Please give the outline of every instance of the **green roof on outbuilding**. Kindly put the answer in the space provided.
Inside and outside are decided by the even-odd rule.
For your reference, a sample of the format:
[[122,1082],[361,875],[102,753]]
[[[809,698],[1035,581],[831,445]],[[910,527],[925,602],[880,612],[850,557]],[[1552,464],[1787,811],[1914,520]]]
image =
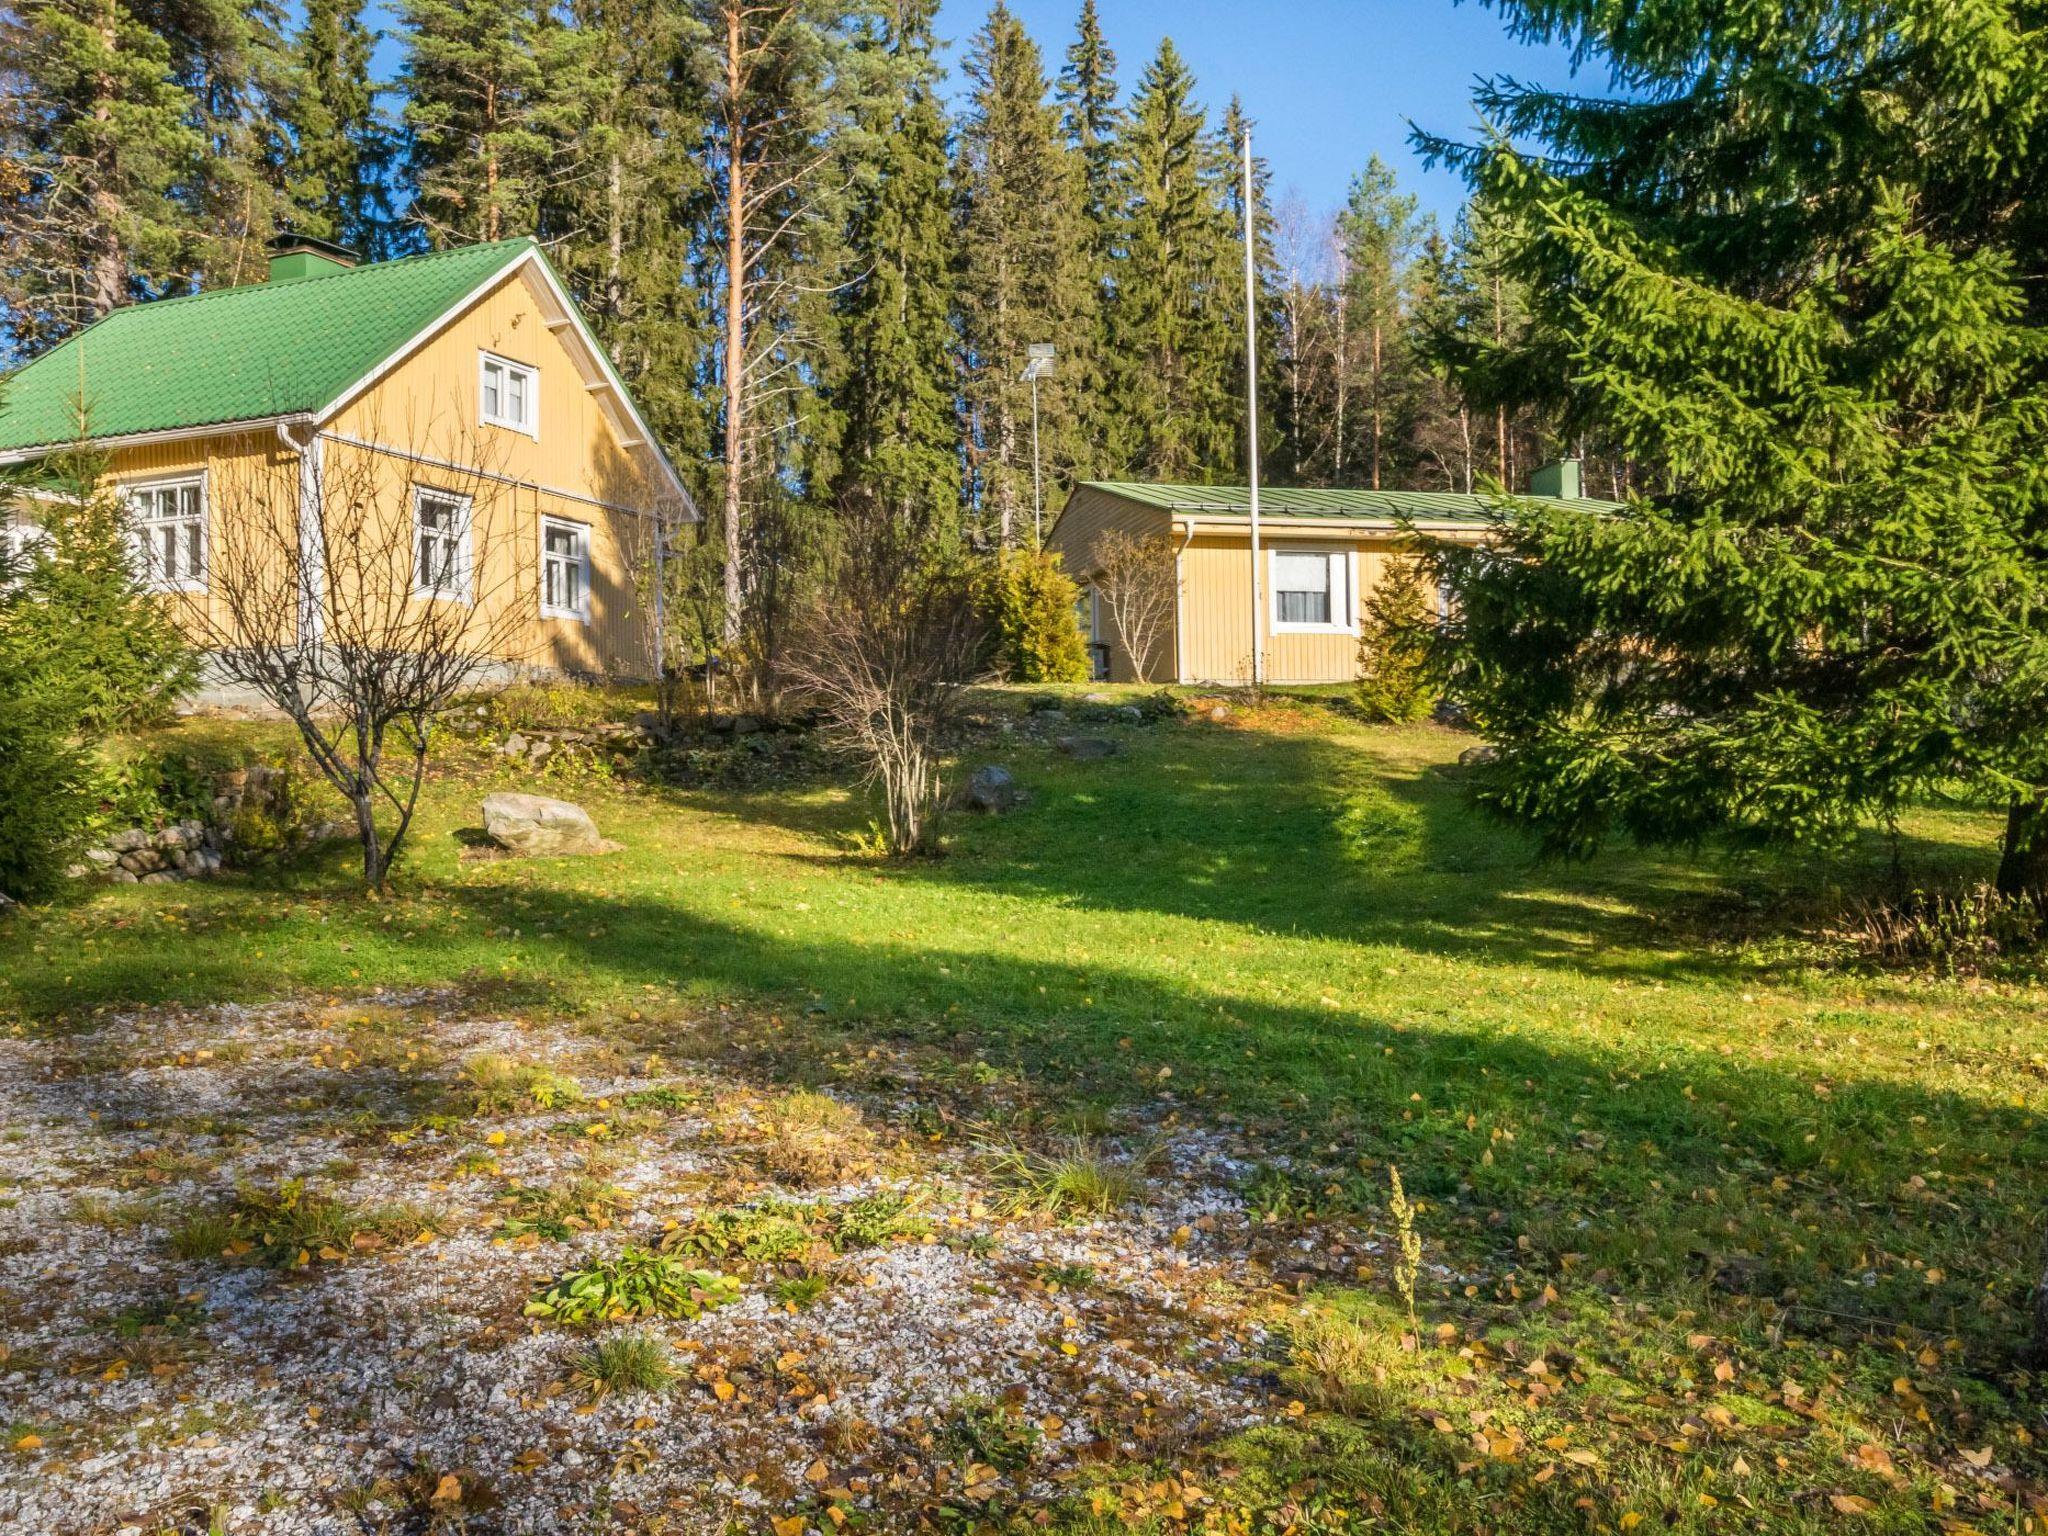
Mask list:
[[0,454],[56,447],[77,440],[81,392],[90,436],[102,439],[311,413],[327,406],[456,304],[534,246],[528,238],[462,247],[278,283],[263,282],[122,307],[0,381]]
[[[1503,502],[1501,498],[1481,494],[1272,487],[1260,487],[1260,516],[1386,522],[1486,522]],[[1139,483],[1135,482],[1085,482],[1075,487],[1162,509],[1178,515],[1202,518],[1249,518],[1250,494],[1247,486]],[[1619,510],[1620,503],[1588,498],[1518,498],[1544,501],[1590,512]]]

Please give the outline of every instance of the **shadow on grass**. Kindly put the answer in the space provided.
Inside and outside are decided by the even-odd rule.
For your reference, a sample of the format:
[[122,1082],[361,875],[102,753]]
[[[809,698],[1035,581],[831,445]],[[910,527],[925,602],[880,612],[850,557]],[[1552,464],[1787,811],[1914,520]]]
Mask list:
[[[1754,963],[1735,954],[1735,940],[1782,937],[1838,915],[1850,895],[1890,890],[1893,858],[1937,882],[1989,872],[1990,850],[1929,837],[1903,836],[1895,846],[1873,833],[1831,858],[1613,848],[1585,864],[1541,860],[1531,839],[1472,806],[1473,772],[1415,755],[1411,732],[1405,756],[1313,733],[1283,736],[1191,728],[1116,731],[1123,753],[1104,764],[1074,764],[1026,743],[1010,754],[975,753],[969,764],[1001,756],[1019,765],[1035,796],[1027,808],[999,819],[955,818],[949,858],[901,865],[889,878],[1109,912],[1148,912],[1428,955],[1650,980],[1754,975]],[[693,812],[772,825],[820,842],[847,837],[864,822],[862,804],[762,796],[736,804],[728,797],[687,797]],[[821,868],[844,867],[842,857],[805,847],[781,856]]]

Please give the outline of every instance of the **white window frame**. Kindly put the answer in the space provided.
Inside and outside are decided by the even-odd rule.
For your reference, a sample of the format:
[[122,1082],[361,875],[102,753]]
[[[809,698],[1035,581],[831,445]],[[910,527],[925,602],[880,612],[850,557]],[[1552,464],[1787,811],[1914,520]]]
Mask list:
[[[483,424],[520,432],[538,440],[539,370],[537,366],[525,363],[485,350],[479,351],[478,395],[479,418]],[[503,409],[507,381],[515,374],[523,376],[525,383],[525,411],[523,417],[516,417]],[[494,368],[501,371],[499,387],[500,409],[493,411],[488,404],[490,391],[489,376]]]
[[[41,524],[29,519],[23,510],[17,508],[11,511],[0,511],[0,565],[0,590],[6,590],[26,579],[27,573],[24,567],[31,562],[35,551],[49,543],[49,534]],[[8,567],[15,567],[11,577],[5,574]]]
[[[1275,634],[1335,634],[1356,635],[1358,631],[1358,559],[1356,550],[1329,545],[1274,545],[1267,554],[1268,615],[1271,632]],[[1330,593],[1332,621],[1327,623],[1304,623],[1283,621],[1280,616],[1280,588],[1277,575],[1282,555],[1316,555],[1327,559],[1331,575]]]
[[[409,551],[411,592],[415,599],[426,601],[451,601],[467,604],[473,600],[474,551],[473,546],[473,500],[469,496],[423,484],[414,484],[413,489],[412,535]],[[422,538],[427,532],[422,520],[422,504],[426,499],[455,506],[459,521],[457,539],[455,581],[451,586],[425,584],[420,580]]]
[[[130,546],[142,584],[151,591],[194,593],[207,591],[211,551],[209,516],[210,497],[205,471],[118,482],[129,518]],[[181,577],[167,577],[156,574],[153,542],[147,538],[148,530],[164,526],[164,520],[142,518],[138,500],[144,495],[177,490],[196,488],[198,504],[195,516],[199,534],[198,574]],[[170,521],[182,526],[189,520],[182,515]]]
[[[540,611],[543,618],[573,620],[588,624],[591,618],[592,530],[589,523],[550,514],[543,514],[540,521]],[[547,541],[550,531],[567,531],[577,539],[579,603],[574,606],[555,605],[548,601],[548,566],[556,558],[549,553]]]

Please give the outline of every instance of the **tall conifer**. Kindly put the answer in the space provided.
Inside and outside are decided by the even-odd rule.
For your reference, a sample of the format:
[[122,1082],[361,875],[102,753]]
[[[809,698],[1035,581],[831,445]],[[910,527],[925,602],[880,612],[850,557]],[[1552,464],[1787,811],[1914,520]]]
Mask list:
[[951,275],[954,259],[949,180],[948,127],[933,50],[934,0],[897,0],[880,44],[891,62],[893,85],[867,105],[877,157],[852,209],[848,241],[855,277],[842,294],[841,484],[865,487],[908,526],[926,527],[943,539],[957,532],[961,480],[954,389]]
[[[1029,540],[1033,507],[1031,386],[1019,381],[1031,343],[1049,342],[1065,350],[1088,344],[1089,292],[1080,212],[1081,172],[1062,140],[1038,48],[1012,12],[999,0],[971,44],[963,67],[971,89],[959,129],[958,170],[961,267],[960,303],[969,485],[986,540],[1007,547]],[[1075,407],[1077,392],[1071,370],[1057,372],[1039,384],[1039,428],[1046,485],[1051,488],[1069,479],[1085,453]],[[1046,510],[1056,510],[1059,501],[1049,493]]]

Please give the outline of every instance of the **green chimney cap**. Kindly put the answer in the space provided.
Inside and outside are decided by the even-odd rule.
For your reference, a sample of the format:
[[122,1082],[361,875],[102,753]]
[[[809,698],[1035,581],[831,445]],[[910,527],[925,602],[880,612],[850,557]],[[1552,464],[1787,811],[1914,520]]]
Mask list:
[[332,274],[354,268],[359,262],[359,254],[347,247],[313,237],[287,232],[273,237],[268,244],[270,253],[268,279],[273,284]]
[[1564,458],[1541,466],[1532,473],[1530,480],[1530,495],[1576,500],[1582,497],[1581,461],[1576,458]]

